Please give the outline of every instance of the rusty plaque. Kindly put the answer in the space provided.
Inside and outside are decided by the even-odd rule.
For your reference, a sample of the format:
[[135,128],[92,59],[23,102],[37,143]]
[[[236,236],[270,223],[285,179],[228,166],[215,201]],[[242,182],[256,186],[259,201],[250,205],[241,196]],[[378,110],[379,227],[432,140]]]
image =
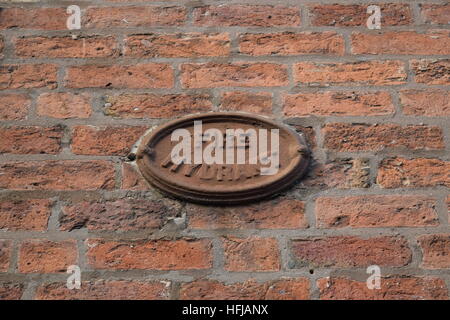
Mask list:
[[293,130],[266,118],[245,113],[232,112],[214,112],[192,115],[169,122],[153,130],[144,137],[137,151],[137,164],[144,177],[153,185],[169,195],[195,202],[215,204],[238,204],[272,196],[289,187],[305,173],[309,162],[309,151],[303,137]]

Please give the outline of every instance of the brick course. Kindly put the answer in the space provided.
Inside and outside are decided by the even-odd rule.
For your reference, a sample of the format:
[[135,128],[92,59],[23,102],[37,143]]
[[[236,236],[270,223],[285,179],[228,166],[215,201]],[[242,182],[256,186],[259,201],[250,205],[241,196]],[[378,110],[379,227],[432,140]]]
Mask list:
[[[442,1],[373,1],[382,8],[381,30],[367,29],[367,1],[294,1],[235,2],[139,1],[134,2],[101,0],[82,3],[81,30],[68,30],[65,2],[5,1],[0,11],[0,299],[449,299],[450,149],[450,46],[449,37],[450,5]],[[303,133],[312,150],[312,161],[304,179],[280,196],[251,204],[225,207],[194,204],[167,198],[148,184],[136,168],[132,147],[149,128],[185,115],[214,111],[242,111],[269,117]],[[79,264],[82,270],[82,290],[67,290],[65,283],[67,266]],[[367,290],[365,268],[373,264],[381,266],[382,290]]]

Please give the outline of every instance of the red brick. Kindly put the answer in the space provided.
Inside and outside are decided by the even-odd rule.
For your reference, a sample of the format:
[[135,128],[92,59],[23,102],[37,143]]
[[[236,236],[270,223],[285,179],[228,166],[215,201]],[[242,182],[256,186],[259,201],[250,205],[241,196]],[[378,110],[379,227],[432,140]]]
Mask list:
[[72,133],[72,140],[71,149],[74,154],[93,155],[111,155],[124,156],[129,153],[133,145],[143,134],[147,129],[147,127],[137,127],[125,126],[115,127],[111,126],[105,127],[81,126],[74,126]]
[[8,270],[10,265],[11,254],[12,250],[12,242],[7,240],[0,240],[0,273],[9,271]]
[[22,57],[32,58],[36,57],[41,58],[88,58],[111,57],[116,57],[119,53],[118,45],[114,37],[110,36],[80,36],[75,39],[70,36],[58,36],[54,37],[32,36],[30,37],[21,37],[14,39],[15,52],[17,56]]
[[20,273],[65,273],[70,265],[76,265],[78,257],[76,240],[68,240],[56,242],[44,240],[27,240],[22,243],[20,247],[19,256],[18,269]]
[[[365,27],[370,14],[367,13],[367,7],[370,5],[354,4],[347,5],[343,4],[325,4],[327,5],[318,4],[316,5],[309,5],[310,18],[312,26],[327,26],[350,27],[354,27],[358,26]],[[412,24],[413,20],[412,13],[408,5],[404,4],[387,3],[379,5],[382,13],[381,26],[399,26]]]
[[308,238],[292,240],[290,245],[292,258],[292,267],[299,268],[308,266],[311,267],[338,267],[342,268],[363,267],[373,265],[398,267],[408,265],[411,261],[412,255],[408,245],[407,240],[401,237],[385,236],[367,238],[367,239],[354,236],[333,236],[331,237],[326,237]]
[[311,188],[311,187],[318,188],[336,188],[340,189],[357,188],[366,188],[370,185],[369,172],[369,163],[367,159],[355,158],[357,159],[337,159],[324,163],[313,163],[310,169],[301,183],[302,187]]
[[148,183],[138,171],[138,169],[128,163],[124,163],[122,166],[122,178],[121,189],[138,191],[147,190],[150,188]]
[[22,284],[6,283],[1,283],[0,286],[0,300],[20,300],[22,296],[24,290],[24,286]]
[[304,300],[309,299],[309,289],[310,287],[308,279],[304,278],[286,279],[283,278],[279,280],[259,283],[252,279],[243,282],[228,284],[213,280],[197,280],[193,282],[182,284],[180,291],[180,299],[185,300]]
[[176,34],[156,34],[134,35],[128,37],[124,40],[125,44],[125,56],[136,57],[148,57],[152,58],[161,57],[173,58],[180,57],[201,57],[228,56],[230,52],[230,39],[228,33],[213,33],[209,34],[199,33],[178,33]]
[[0,135],[2,138],[0,141],[0,153],[25,154],[58,154],[61,149],[61,141],[63,134],[63,127],[59,126],[51,127],[39,127],[35,126],[31,127],[20,127],[14,126],[12,127],[6,127],[0,128]]
[[268,27],[297,26],[300,24],[300,9],[293,7],[262,5],[222,5],[220,6],[206,6],[195,8],[193,14],[194,24],[198,26],[212,26],[210,27],[225,26]]
[[435,25],[448,25],[450,21],[450,3],[444,3],[442,4],[420,4],[421,11],[421,15],[424,22],[429,23]]
[[405,148],[413,150],[426,150],[443,149],[445,148],[442,129],[435,126],[426,126],[416,125],[402,126],[395,124],[363,124],[334,123],[326,125],[323,129],[324,141],[324,146],[329,149],[341,152],[370,151],[378,151],[386,149],[399,148]]
[[272,94],[268,92],[252,92],[234,91],[232,92],[224,92],[221,96],[221,103],[220,107],[222,110],[235,111],[240,111],[268,115],[272,114]]
[[372,227],[408,227],[437,226],[439,222],[438,216],[436,210],[436,199],[427,196],[417,195],[360,195],[362,196],[336,197],[319,197],[316,201],[316,212],[317,226],[320,228],[330,228],[353,227],[357,228]]
[[342,277],[322,278],[317,281],[317,285],[320,291],[320,299],[327,300],[448,300],[448,292],[445,283],[442,279],[434,277],[392,276],[381,278],[381,289],[368,289],[365,281],[357,281]]
[[66,12],[66,8],[30,8],[32,7],[24,8],[15,7],[11,8],[3,8],[0,12],[0,29],[25,29],[48,30],[67,30],[66,22],[69,15]]
[[403,113],[407,115],[426,116],[436,117],[443,116],[450,116],[450,94],[448,91],[433,89],[425,89],[423,90],[404,90],[399,93]]
[[257,237],[245,238],[238,238],[229,236],[222,239],[224,248],[225,262],[225,270],[230,271],[250,271],[254,272],[263,271],[280,271],[280,255],[277,240],[274,238],[261,238]]
[[448,195],[446,201],[447,208],[448,214],[448,221],[450,224],[450,195]]
[[401,31],[378,33],[353,33],[351,38],[352,44],[352,54],[371,54],[375,55],[384,54],[421,55],[445,55],[450,54],[450,31],[446,30],[435,30],[424,33],[420,33],[412,31]]
[[32,199],[28,200],[12,200],[0,201],[0,215],[2,218],[0,222],[0,229],[12,231],[26,230],[35,231],[45,231],[47,228],[48,220],[51,214],[52,201],[45,199]]
[[64,231],[71,231],[77,229],[86,228],[90,230],[127,231],[133,230],[159,229],[171,219],[179,216],[179,209],[174,206],[170,206],[162,201],[149,200],[143,199],[123,198],[125,199],[112,200],[97,202],[84,202],[66,205],[62,209],[62,214],[59,219],[60,229]]
[[423,83],[431,85],[438,84],[446,85],[450,84],[450,59],[434,60],[428,60],[424,59],[422,60],[413,60],[410,62],[411,68],[415,75],[414,79],[418,83]]
[[126,118],[171,118],[193,113],[210,111],[212,108],[211,98],[205,94],[167,94],[163,95],[153,94],[122,94],[114,96],[107,96],[106,101],[112,105],[105,109],[105,114],[117,117]]
[[25,94],[2,94],[0,97],[0,104],[3,108],[0,108],[0,120],[22,120],[26,119],[29,109],[31,105],[31,100],[29,96]]
[[92,111],[90,104],[90,100],[91,98],[89,94],[83,93],[78,94],[59,92],[53,93],[44,93],[39,96],[37,100],[37,114],[40,116],[45,116],[60,119],[83,118],[90,118]]
[[113,241],[97,239],[89,239],[86,243],[88,249],[87,254],[88,263],[92,268],[99,269],[121,270],[136,269],[172,270],[195,269],[207,269],[212,267],[211,241],[207,239],[195,240],[191,239],[171,240],[148,240],[126,241]]
[[82,24],[83,28],[97,28],[101,29],[120,28],[143,27],[166,26],[178,26],[183,24],[186,19],[186,9],[182,7],[172,6],[165,6],[161,7],[157,6],[127,6],[123,7],[88,7],[82,18]]
[[114,65],[110,66],[86,65],[69,67],[66,72],[65,82],[66,87],[71,88],[128,88],[132,89],[147,88],[172,88],[174,81],[173,68],[167,64],[153,63],[142,63],[133,65]]
[[422,249],[423,259],[421,266],[426,269],[446,269],[450,268],[450,234],[437,234],[433,235],[425,235],[421,236],[418,240],[421,248]]
[[271,63],[246,63],[242,62],[238,63],[221,64],[210,62],[212,63],[194,64],[183,64],[181,67],[181,81],[184,88],[190,88],[235,87],[259,87],[284,86],[288,84],[287,68],[283,65]]
[[49,161],[12,162],[0,164],[0,175],[2,175],[2,180],[0,180],[0,188],[19,190],[83,190],[112,189],[115,184],[115,170],[113,164],[107,161],[94,160],[90,161],[68,160],[62,160],[60,161],[53,160]]
[[358,62],[332,63],[302,62],[294,64],[294,81],[307,84],[334,85],[396,85],[405,83],[407,76],[403,62],[399,61],[360,61]]
[[397,157],[399,158],[389,158],[385,159],[380,163],[377,178],[377,182],[381,187],[386,188],[417,187],[422,187],[445,186],[450,187],[450,178],[449,174],[450,170],[450,162],[437,159],[428,159],[424,158],[408,159]]
[[82,281],[80,289],[70,290],[67,288],[66,283],[53,283],[42,285],[37,289],[35,299],[40,300],[160,300],[168,298],[170,286],[163,282],[158,282],[115,280],[98,280],[94,281]]
[[282,278],[278,280],[271,283],[265,295],[265,299],[270,300],[306,300],[310,298],[309,292],[310,288],[310,284],[308,279],[304,278],[290,279],[286,279]]
[[195,229],[289,229],[306,228],[308,225],[305,213],[305,207],[304,202],[293,199],[277,199],[256,204],[227,207],[217,207],[188,204],[186,208],[189,221],[189,227]]
[[270,33],[244,34],[239,37],[239,52],[253,56],[270,55],[302,55],[309,54],[332,55],[343,55],[345,50],[343,37],[334,32],[306,32],[300,33],[285,32],[281,33]]
[[284,106],[283,110],[285,115],[289,117],[302,116],[308,116],[312,115],[319,116],[376,116],[394,114],[394,108],[391,97],[388,92],[376,92],[372,93],[356,92],[343,92],[325,91],[327,92],[284,94]]
[[55,65],[45,64],[23,64],[21,65],[4,65],[0,66],[0,90],[7,89],[19,89],[42,88],[53,89],[57,87],[56,78],[57,68]]

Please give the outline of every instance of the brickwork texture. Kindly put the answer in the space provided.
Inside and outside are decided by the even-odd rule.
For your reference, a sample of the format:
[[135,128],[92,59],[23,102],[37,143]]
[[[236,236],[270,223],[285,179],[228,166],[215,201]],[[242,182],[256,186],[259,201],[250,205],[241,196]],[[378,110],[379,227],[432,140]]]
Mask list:
[[[119,0],[53,1],[1,0],[0,11],[0,299],[449,299],[450,281],[450,90],[450,3],[434,0],[365,1],[293,0],[175,0],[171,1]],[[247,205],[224,207],[203,206],[167,198],[145,182],[129,155],[139,138],[151,127],[187,114],[212,111],[243,111],[267,116],[303,132],[312,150],[313,159],[305,179],[278,197]],[[81,267],[81,290],[66,288],[67,269],[71,264]],[[377,264],[381,270],[381,289],[368,290],[366,267]],[[381,29],[371,30],[366,26],[369,4],[381,7]],[[68,5],[81,7],[81,30],[67,29]]]

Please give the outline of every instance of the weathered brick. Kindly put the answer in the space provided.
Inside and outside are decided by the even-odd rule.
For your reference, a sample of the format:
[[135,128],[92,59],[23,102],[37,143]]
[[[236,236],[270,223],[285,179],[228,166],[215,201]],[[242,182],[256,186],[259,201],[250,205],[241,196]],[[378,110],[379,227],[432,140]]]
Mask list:
[[2,138],[0,141],[0,153],[25,154],[58,154],[61,149],[61,141],[63,134],[63,127],[59,126],[49,127],[37,127],[39,126],[21,127],[14,126],[12,127],[4,127],[0,128],[0,135]]
[[419,195],[360,195],[362,196],[336,197],[321,197],[316,200],[316,206],[315,210],[316,214],[317,224],[318,228],[330,228],[353,227],[357,228],[372,227],[408,227],[437,226],[439,222],[438,216],[436,210],[436,199],[431,197]]
[[419,4],[421,11],[421,15],[424,22],[429,23],[435,25],[448,25],[450,21],[450,3],[444,3],[442,4]]
[[186,208],[189,221],[189,227],[195,229],[289,229],[306,228],[308,225],[305,215],[305,207],[304,202],[293,199],[277,199],[256,204],[243,206],[221,207],[204,206],[192,204],[188,204]]
[[415,90],[408,90],[400,91],[399,95],[403,113],[407,115],[424,116],[429,116],[433,117],[446,116],[450,116],[450,95],[449,91],[434,89]]
[[126,156],[130,151],[132,146],[147,129],[147,127],[115,126],[102,127],[84,126],[74,126],[72,133],[72,140],[71,149],[73,153],[87,155],[115,155]]
[[301,116],[308,116],[312,115],[319,116],[376,116],[394,114],[394,107],[389,93],[385,92],[363,93],[365,92],[343,92],[325,91],[327,92],[307,93],[285,94],[283,111],[285,115],[290,117]]
[[426,235],[420,236],[418,240],[421,248],[422,249],[423,259],[421,267],[428,269],[446,269],[450,268],[450,234],[435,234],[431,235]]
[[186,19],[186,8],[175,6],[126,6],[124,7],[88,7],[82,18],[82,22],[83,28],[95,28],[104,29],[117,28],[143,27],[166,26],[178,26],[183,24]]
[[148,183],[138,171],[135,167],[128,163],[123,163],[122,168],[122,178],[121,189],[130,190],[134,190],[138,191],[147,190],[150,188]]
[[[365,27],[367,20],[371,14],[367,13],[367,9],[368,5],[356,4],[324,4],[308,5],[310,18],[312,26],[327,26],[350,27],[354,27],[358,26]],[[412,24],[413,20],[412,13],[409,5],[404,4],[386,3],[384,4],[379,4],[382,13],[381,24],[383,26],[399,26]]]
[[263,271],[280,271],[280,255],[277,240],[274,238],[262,238],[258,237],[244,238],[239,238],[228,236],[222,239],[224,249],[225,261],[225,270],[230,271],[250,271],[254,272]]
[[284,86],[288,84],[287,68],[283,65],[271,63],[246,63],[242,62],[238,63],[222,64],[212,62],[200,64],[186,63],[181,66],[181,81],[184,88],[201,88],[224,87],[255,87],[260,86],[264,87],[279,86]]
[[334,63],[302,62],[294,64],[294,80],[297,82],[311,85],[315,84],[324,85],[377,85],[396,85],[405,83],[407,76],[403,62],[399,61],[362,61],[356,62]]
[[122,94],[114,96],[107,96],[106,101],[112,105],[105,109],[105,113],[112,116],[126,118],[168,118],[182,116],[190,113],[205,112],[212,109],[212,105],[211,98],[205,94],[167,94],[163,95],[153,94]]
[[133,65],[111,65],[107,66],[89,65],[77,66],[69,67],[66,72],[65,82],[66,87],[73,88],[129,88],[133,89],[144,88],[172,88],[174,81],[174,76],[172,67],[167,64],[157,63],[142,63]]
[[20,247],[19,254],[18,269],[20,273],[66,273],[68,266],[76,264],[78,259],[77,245],[75,240],[67,240],[58,242],[45,240],[27,240],[22,243]]
[[446,203],[448,214],[448,221],[450,224],[450,194],[449,194],[446,199]]
[[450,59],[434,60],[426,59],[421,60],[413,60],[410,62],[411,68],[415,75],[414,79],[418,83],[423,83],[431,85],[435,84],[439,84],[446,85],[450,84]]
[[252,113],[263,114],[268,115],[272,114],[272,94],[268,92],[253,92],[233,91],[231,92],[224,92],[221,96],[221,102],[220,107],[222,110],[233,111],[240,111]]
[[53,283],[42,285],[37,289],[35,299],[40,300],[157,300],[168,299],[170,286],[163,282],[158,282],[115,280],[98,280],[94,281],[82,281],[80,289],[72,290],[68,289],[66,283]]
[[429,159],[425,158],[409,159],[397,157],[399,158],[389,158],[385,159],[380,163],[377,178],[377,183],[384,188],[420,187],[445,186],[450,187],[450,162],[437,159]]
[[180,299],[185,300],[305,300],[309,298],[309,290],[310,286],[307,278],[296,278],[292,279],[286,278],[279,279],[281,280],[259,283],[252,279],[243,282],[227,284],[214,280],[197,280],[193,282],[182,284],[180,291]]
[[0,120],[22,120],[26,119],[29,109],[31,105],[31,100],[29,96],[25,94],[2,94],[0,97]]
[[384,54],[421,55],[446,55],[450,54],[450,31],[446,30],[436,30],[425,33],[421,33],[412,31],[401,31],[378,33],[353,33],[351,38],[352,44],[352,54],[371,54],[375,55]]
[[170,58],[181,57],[200,57],[227,56],[230,52],[230,39],[228,33],[213,33],[209,34],[199,33],[179,33],[175,34],[153,34],[135,35],[129,36],[124,40],[125,44],[125,56],[136,57],[149,57],[153,58],[160,57],[166,57]]
[[29,37],[19,37],[14,40],[15,52],[17,56],[31,58],[88,58],[111,57],[116,57],[119,53],[118,45],[114,37],[110,36],[80,36],[75,39],[69,36],[46,37],[40,36],[33,36]]
[[66,8],[33,8],[29,7],[25,8],[15,7],[10,8],[3,8],[0,11],[0,29],[25,29],[48,30],[66,30],[67,28],[66,22],[68,17],[66,12]]
[[270,300],[305,300],[309,299],[310,295],[309,294],[310,284],[308,279],[304,278],[288,279],[290,278],[282,278],[278,280],[271,283],[265,295],[265,299]]
[[92,113],[90,102],[91,98],[89,94],[85,93],[72,93],[57,92],[53,93],[44,93],[40,95],[37,100],[37,114],[41,116],[45,116],[59,119],[82,118],[89,118]]
[[403,126],[395,124],[359,124],[337,123],[332,123],[327,125],[322,129],[324,137],[324,146],[329,149],[341,152],[368,151],[378,151],[386,149],[399,148],[405,148],[413,150],[426,150],[443,149],[445,148],[442,129],[435,126],[429,126],[413,125]]
[[0,240],[0,273],[3,272],[7,272],[9,268],[10,264],[11,255],[12,249],[12,242],[8,240]]
[[0,283],[0,300],[20,300],[22,296],[24,290],[24,286],[22,284],[8,283]]
[[200,26],[211,26],[215,27],[220,26],[235,26],[258,27],[270,27],[293,26],[298,26],[300,23],[300,9],[293,7],[262,5],[223,5],[219,6],[206,6],[195,8],[193,14],[194,24]]
[[124,270],[131,269],[179,270],[188,269],[207,269],[212,267],[211,241],[207,239],[195,240],[196,239],[166,240],[147,240],[125,241],[113,241],[97,239],[90,239],[85,242],[88,248],[87,255],[88,263],[92,268],[99,269]]
[[60,229],[64,231],[71,231],[76,229],[85,228],[89,230],[130,231],[130,230],[159,229],[172,218],[178,217],[179,209],[175,206],[171,206],[161,201],[142,199],[124,198],[126,199],[111,200],[99,202],[84,202],[66,205],[62,209],[62,214],[59,219]]
[[57,68],[55,65],[45,64],[24,64],[20,65],[14,64],[16,65],[4,65],[0,66],[0,90],[9,89],[19,89],[44,88],[53,89],[57,87],[56,78]]
[[320,291],[320,299],[327,300],[448,300],[448,292],[444,280],[434,277],[393,276],[381,278],[381,289],[369,290],[365,281],[358,281],[342,277],[322,278],[317,281],[317,285]]
[[301,186],[307,188],[315,187],[318,188],[336,188],[340,189],[357,188],[366,188],[370,185],[369,174],[369,163],[367,159],[356,158],[356,159],[347,159],[337,159],[324,163],[313,163],[310,170],[306,173],[305,177],[301,182]]
[[344,40],[342,36],[334,32],[307,32],[301,33],[285,32],[283,33],[270,33],[244,34],[239,37],[239,51],[242,53],[255,56],[268,55],[300,55],[309,54],[332,55],[344,55]]
[[387,236],[374,237],[366,239],[354,236],[333,236],[327,237],[308,238],[292,240],[290,244],[290,248],[292,260],[290,265],[294,268],[308,267],[339,267],[343,268],[362,267],[373,265],[398,267],[408,265],[411,261],[412,255],[408,245],[407,240],[401,237]]
[[0,164],[0,175],[2,175],[0,182],[0,188],[18,190],[83,190],[112,189],[115,184],[115,172],[113,164],[107,161],[94,160],[90,161],[66,160],[52,160],[48,161],[12,162]]
[[31,199],[29,200],[12,200],[0,201],[0,216],[2,217],[0,221],[0,229],[12,231],[24,230],[41,231],[45,231],[47,228],[48,220],[50,216],[51,212],[52,201],[45,199]]

